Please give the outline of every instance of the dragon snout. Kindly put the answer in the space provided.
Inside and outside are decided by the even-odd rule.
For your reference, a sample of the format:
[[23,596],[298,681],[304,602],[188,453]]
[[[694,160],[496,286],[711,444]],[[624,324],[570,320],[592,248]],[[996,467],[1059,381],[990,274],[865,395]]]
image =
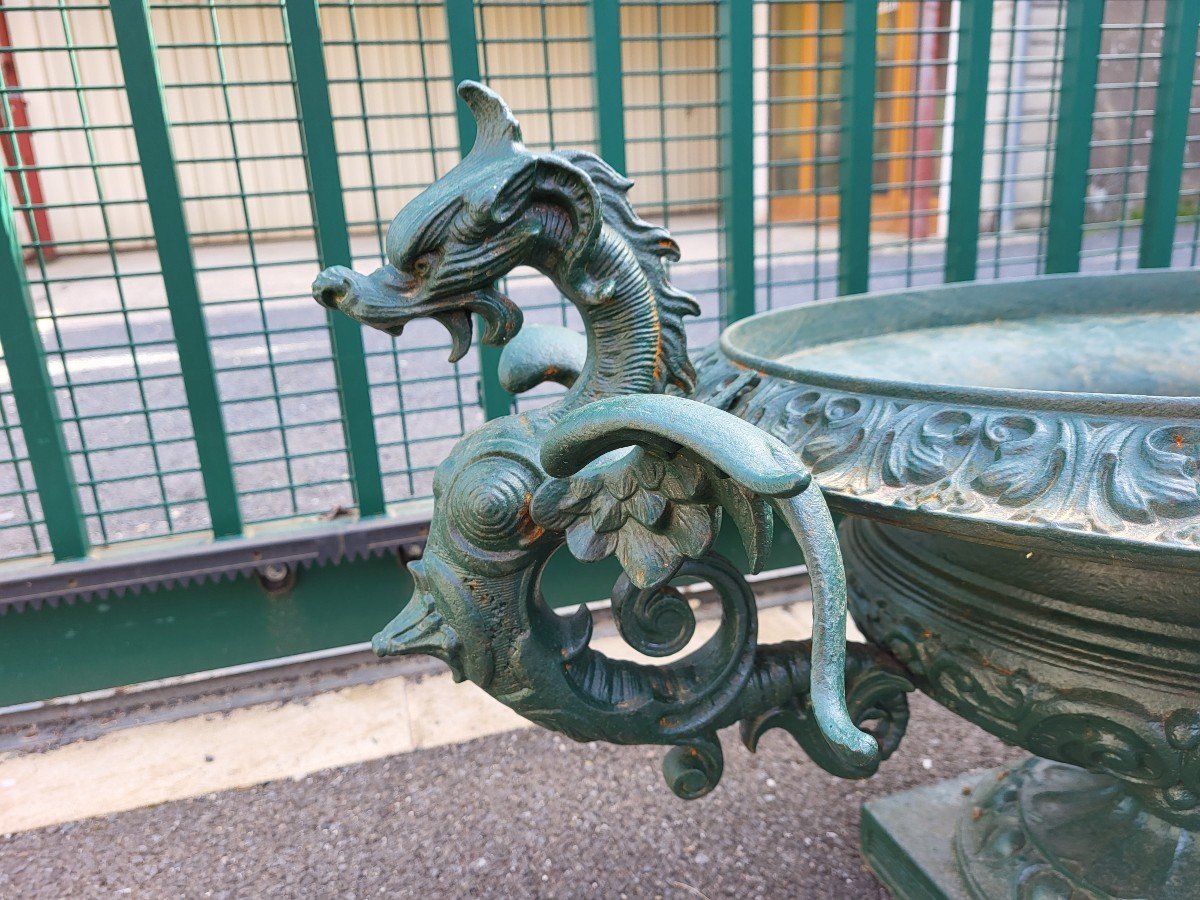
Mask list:
[[312,284],[312,295],[316,301],[327,308],[335,310],[339,309],[347,297],[353,292],[354,286],[355,272],[344,266],[334,266],[326,269],[319,274]]
[[418,590],[400,614],[372,639],[372,649],[380,657],[416,654],[431,655],[449,664],[456,681],[463,681],[464,675],[460,663],[461,644],[455,631],[443,618],[437,608],[433,598],[429,593]]

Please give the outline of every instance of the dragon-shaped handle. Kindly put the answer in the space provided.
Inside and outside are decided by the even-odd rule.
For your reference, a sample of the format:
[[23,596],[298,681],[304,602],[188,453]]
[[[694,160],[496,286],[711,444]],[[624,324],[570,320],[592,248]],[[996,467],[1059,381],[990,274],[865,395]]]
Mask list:
[[[625,197],[631,184],[595,156],[580,152],[530,153],[522,144],[519,127],[502,99],[481,85],[466,81],[459,89],[480,125],[472,153],[397,214],[387,234],[387,264],[368,277],[340,267],[323,271],[312,288],[319,302],[396,336],[413,317],[433,316],[450,330],[455,360],[469,349],[473,313],[485,320],[484,342],[507,345],[501,360],[501,379],[516,392],[550,380],[568,386],[563,397],[541,409],[490,421],[464,437],[434,475],[435,508],[425,555],[410,566],[417,590],[407,606],[374,640],[377,653],[431,653],[526,717],[577,739],[672,745],[663,768],[678,795],[696,797],[715,786],[723,766],[717,730],[739,722],[748,747],[773,726],[787,729],[819,764],[844,777],[865,777],[896,747],[906,724],[908,680],[884,653],[845,642],[846,586],[834,528],[823,497],[794,453],[779,440],[726,412],[685,398],[695,385],[682,319],[699,311],[691,297],[670,285],[666,265],[679,251],[665,230],[641,221]],[[723,618],[714,636],[685,658],[661,665],[613,660],[590,648],[591,618],[585,607],[568,619],[554,614],[538,588],[543,567],[562,546],[583,562],[616,555],[625,573],[613,590],[613,613],[624,640],[648,656],[666,656],[686,647],[696,625],[691,609],[670,584],[677,577],[704,578],[721,596]],[[724,514],[734,520],[755,571],[770,549],[774,516],[782,516],[804,551],[814,589],[813,641],[758,646],[754,596],[736,567],[710,550]],[[518,265],[530,265],[549,277],[582,314],[587,339],[560,329],[521,329],[521,312],[495,285]]]

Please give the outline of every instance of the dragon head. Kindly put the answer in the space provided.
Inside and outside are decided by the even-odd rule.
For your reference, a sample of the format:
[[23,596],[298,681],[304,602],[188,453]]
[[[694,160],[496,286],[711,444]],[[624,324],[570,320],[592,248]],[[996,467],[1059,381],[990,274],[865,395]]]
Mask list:
[[589,177],[560,155],[531,153],[524,146],[519,124],[502,98],[481,84],[465,80],[457,90],[477,120],[477,137],[468,156],[404,207],[391,222],[386,239],[387,264],[365,277],[342,265],[325,269],[313,283],[312,294],[319,303],[396,337],[413,318],[432,317],[449,330],[452,340],[451,362],[460,359],[470,347],[473,312],[485,321],[484,343],[504,345],[522,327],[520,308],[495,288],[495,282],[517,266],[527,264],[547,272],[588,254],[601,225],[597,192]]

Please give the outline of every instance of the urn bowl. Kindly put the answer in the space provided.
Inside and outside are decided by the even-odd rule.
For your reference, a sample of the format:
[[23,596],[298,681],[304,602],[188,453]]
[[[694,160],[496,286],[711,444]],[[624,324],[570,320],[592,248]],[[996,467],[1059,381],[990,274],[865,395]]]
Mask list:
[[954,842],[961,878],[976,896],[1187,896],[1200,882],[1200,333],[1200,271],[1157,271],[1127,274],[1055,276],[870,294],[772,311],[736,323],[698,357],[699,399],[725,408],[781,438],[801,455],[834,508],[845,516],[841,528],[853,616],[866,637],[895,654],[924,692],[966,718],[1035,755],[966,807]]

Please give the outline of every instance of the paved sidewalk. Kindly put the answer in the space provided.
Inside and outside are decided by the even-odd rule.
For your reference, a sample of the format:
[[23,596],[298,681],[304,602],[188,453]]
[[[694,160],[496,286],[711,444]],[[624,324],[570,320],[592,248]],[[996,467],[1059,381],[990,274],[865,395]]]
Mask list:
[[781,732],[766,737],[758,755],[751,755],[727,732],[725,777],[713,795],[688,804],[673,797],[660,778],[660,748],[578,745],[541,730],[516,731],[176,802],[0,838],[0,896],[29,898],[90,897],[357,897],[384,894],[406,897],[884,898],[887,894],[863,867],[858,850],[858,809],[864,800],[1015,758],[1021,755],[922,697],[915,697],[911,729],[899,753],[869,782],[832,779],[803,758],[797,747]]

